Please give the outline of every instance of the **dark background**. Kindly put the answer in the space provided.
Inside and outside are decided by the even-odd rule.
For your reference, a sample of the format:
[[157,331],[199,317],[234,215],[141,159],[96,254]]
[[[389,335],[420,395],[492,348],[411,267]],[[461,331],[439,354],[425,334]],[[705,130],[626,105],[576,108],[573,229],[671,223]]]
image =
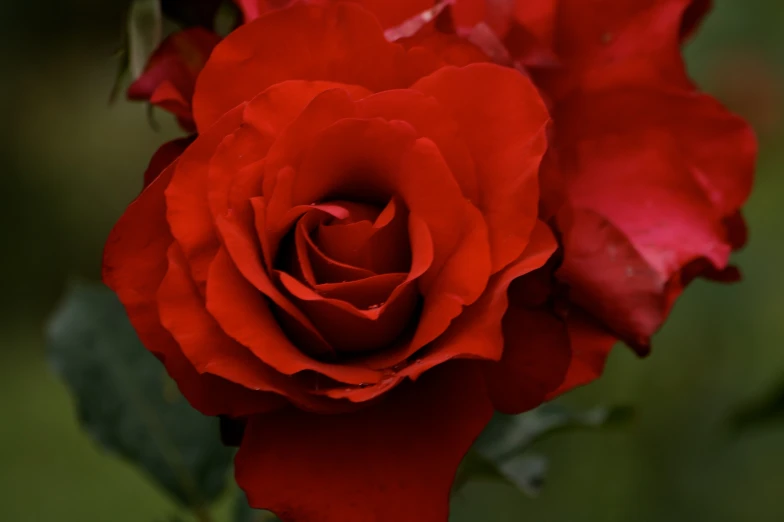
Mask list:
[[[784,422],[734,435],[727,428],[727,419],[737,408],[784,382],[784,280],[780,261],[784,248],[784,177],[784,6],[782,0],[718,0],[716,9],[687,50],[691,72],[707,90],[753,122],[763,144],[756,189],[746,213],[752,233],[750,246],[735,258],[746,276],[740,285],[726,286],[696,282],[679,302],[669,323],[657,338],[653,355],[643,362],[620,346],[611,358],[605,378],[567,397],[575,405],[634,404],[638,414],[633,424],[618,431],[558,434],[538,447],[553,460],[548,485],[539,500],[529,500],[496,485],[473,484],[456,502],[456,507],[472,505],[471,510],[455,518],[461,521],[610,522],[779,522],[784,520]],[[50,372],[44,354],[42,326],[71,276],[98,278],[102,244],[115,219],[140,188],[142,172],[155,147],[178,132],[166,116],[158,115],[161,131],[151,131],[144,105],[121,102],[109,107],[108,98],[118,64],[112,54],[119,47],[125,0],[4,1],[0,7],[0,345],[0,520],[12,522],[146,522],[164,519],[170,503],[128,464],[99,452],[79,430],[66,389]]]

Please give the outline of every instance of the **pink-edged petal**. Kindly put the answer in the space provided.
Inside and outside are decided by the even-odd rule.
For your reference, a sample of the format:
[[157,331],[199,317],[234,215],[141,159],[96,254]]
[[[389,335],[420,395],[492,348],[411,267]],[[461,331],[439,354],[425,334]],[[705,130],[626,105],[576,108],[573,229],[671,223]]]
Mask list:
[[734,216],[750,192],[757,148],[755,138],[747,125],[706,96],[685,92],[642,89],[618,89],[604,93],[577,96],[560,104],[556,111],[559,171],[569,205],[579,214],[571,220],[566,209],[559,218],[567,247],[564,269],[568,282],[577,289],[579,303],[602,319],[628,342],[643,347],[662,323],[674,299],[689,279],[681,276],[684,269],[703,259],[716,270],[723,270],[736,243],[726,221]]
[[[295,0],[234,0],[234,2],[240,9],[243,15],[244,20],[246,23],[250,22],[275,10],[284,8],[292,4]],[[313,0],[309,0],[308,1],[313,2]]]
[[624,234],[603,217],[589,210],[574,210],[568,224],[562,219],[559,225],[563,233],[564,262],[557,275],[570,286],[570,299],[603,321],[628,342],[642,351],[647,351],[650,336],[659,328],[669,310],[666,295],[666,287],[668,279],[652,268]]

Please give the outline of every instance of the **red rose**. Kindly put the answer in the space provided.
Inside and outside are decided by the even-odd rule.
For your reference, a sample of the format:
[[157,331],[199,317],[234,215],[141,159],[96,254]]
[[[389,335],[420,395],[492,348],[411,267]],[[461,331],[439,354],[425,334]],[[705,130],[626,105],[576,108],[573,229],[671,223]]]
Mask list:
[[[701,0],[574,0],[505,1],[458,0],[453,6],[361,1],[381,21],[355,5],[313,0],[307,4],[266,15],[233,33],[216,50],[199,76],[192,104],[198,139],[170,166],[187,141],[167,145],[155,157],[145,178],[155,179],[119,222],[106,248],[105,280],[117,291],[144,343],[162,359],[188,398],[202,412],[250,419],[237,460],[237,477],[254,506],[273,508],[286,520],[445,520],[447,493],[458,462],[493,410],[517,413],[598,376],[617,337],[644,351],[685,285],[696,276],[727,280],[737,276],[727,257],[746,240],[740,209],[749,194],[757,146],[747,125],[694,87],[686,75],[679,48],[711,4]],[[539,95],[551,111],[544,154],[546,112]],[[511,68],[473,63],[492,59]]]
[[[553,121],[550,147],[541,172],[541,217],[551,221],[561,238],[563,261],[556,278],[569,288],[569,302],[586,310],[626,342],[646,354],[652,334],[659,329],[684,287],[697,276],[727,281],[739,278],[736,268],[728,266],[730,252],[743,246],[746,231],[740,211],[751,190],[757,150],[756,140],[750,126],[707,95],[700,94],[687,76],[680,48],[712,6],[710,0],[647,0],[636,2],[621,0],[457,0],[453,10],[454,25],[435,22],[434,27],[442,33],[455,32],[475,43],[496,61],[527,70],[551,109]],[[433,47],[425,37],[415,43]]]
[[[446,521],[450,485],[460,460],[496,409],[511,413],[531,408],[577,381],[564,381],[568,367],[579,375],[595,361],[579,356],[613,340],[577,314],[565,322],[550,313],[549,270],[538,272],[558,246],[547,225],[538,219],[538,171],[546,146],[547,111],[531,81],[515,70],[484,63],[458,68],[445,65],[434,53],[387,42],[375,17],[355,4],[339,3],[329,7],[299,6],[271,13],[235,31],[217,46],[197,82],[193,105],[198,138],[156,178],[157,160],[149,175],[153,180],[116,225],[105,250],[104,279],[119,295],[143,343],[162,360],[188,400],[203,413],[250,419],[237,458],[237,478],[254,506],[273,510],[286,521]],[[514,281],[517,291],[511,304],[506,291]]]

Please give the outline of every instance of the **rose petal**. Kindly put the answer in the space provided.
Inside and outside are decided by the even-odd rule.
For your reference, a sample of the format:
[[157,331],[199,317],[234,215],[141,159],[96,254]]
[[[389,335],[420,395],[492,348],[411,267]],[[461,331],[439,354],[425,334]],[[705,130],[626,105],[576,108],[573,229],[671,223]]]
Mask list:
[[338,84],[331,82],[292,80],[273,85],[254,98],[246,105],[242,115],[243,124],[223,140],[216,149],[210,162],[208,196],[213,217],[225,216],[230,212],[243,213],[250,219],[249,199],[263,194],[265,166],[269,150],[280,134],[296,119],[315,97],[336,87],[349,96],[361,97],[370,93],[366,89],[356,86]]
[[156,292],[167,270],[166,253],[172,241],[165,219],[164,189],[171,179],[175,167],[173,164],[157,177],[128,208],[113,229],[105,247],[103,265],[103,280],[118,296],[125,307],[130,320],[143,344],[163,362],[169,374],[177,383],[179,388],[190,404],[206,415],[228,414],[237,416],[269,410],[271,406],[267,395],[255,392],[213,376],[198,374],[182,353],[174,340],[160,322],[156,297]]
[[382,402],[350,415],[310,415],[293,410],[251,418],[235,462],[237,481],[247,494],[251,506],[271,510],[284,520],[303,522],[431,522],[447,520],[450,489],[458,465],[471,444],[490,419],[493,410],[486,397],[481,377],[474,367],[444,366],[416,383],[397,389]]
[[537,75],[544,90],[555,99],[560,99],[575,89],[586,91],[627,84],[644,85],[649,87],[669,85],[691,90],[692,84],[686,73],[681,53],[682,27],[685,19],[684,14],[694,0],[644,0],[637,2],[619,2],[615,0],[599,0],[592,2],[581,0],[561,0],[558,5],[558,19],[555,35],[559,57],[563,66]]
[[290,395],[291,386],[281,386],[282,377],[253,356],[246,348],[238,344],[221,331],[217,323],[208,313],[204,306],[203,299],[187,272],[187,264],[181,251],[175,243],[170,246],[168,253],[168,269],[157,292],[158,304],[161,323],[172,335],[183,353],[200,373],[209,373],[238,384],[252,390],[262,391],[280,395]]
[[576,387],[588,384],[602,375],[607,358],[618,339],[595,321],[582,312],[573,311],[567,319],[571,358],[568,370],[560,386],[548,395],[547,400],[554,398]]
[[549,115],[536,89],[529,80],[514,70],[490,64],[475,64],[462,68],[443,68],[416,83],[414,88],[434,97],[451,112],[459,123],[475,161],[480,195],[479,206],[488,224],[493,262],[493,272],[497,272],[521,254],[537,221],[538,181],[539,165],[547,147],[545,129]]
[[[254,353],[261,360],[279,372],[288,375],[310,370],[340,382],[357,385],[367,383],[381,382],[381,372],[348,365],[324,363],[313,358],[300,349],[307,343],[294,344],[281,329],[279,318],[273,315],[263,295],[247,281],[234,265],[229,256],[220,251],[213,265],[207,285],[207,309],[227,334]],[[303,335],[309,331],[303,329]]]
[[185,138],[179,138],[165,143],[156,151],[151,159],[148,167],[144,174],[144,188],[153,182],[162,171],[174,163],[193,141],[196,137],[187,137]]
[[[369,289],[375,296],[373,305],[365,309],[358,308],[353,302],[362,302],[362,297],[357,295],[358,289],[353,287],[353,299],[344,299],[329,297],[306,286],[286,273],[277,272],[281,285],[290,293],[298,308],[304,312],[327,342],[338,352],[365,352],[379,350],[395,343],[412,321],[418,298],[416,287],[407,280],[405,274],[388,274],[364,280],[358,284],[371,287],[376,283],[382,285],[382,291]],[[393,285],[394,289],[390,292],[389,287]],[[380,292],[386,295],[380,297]]]
[[273,12],[235,30],[216,47],[209,62],[199,77],[194,98],[194,113],[198,128],[203,131],[232,107],[249,100],[272,85],[287,80],[324,80],[364,86],[374,91],[407,86],[421,70],[420,57],[414,56],[408,58],[403,48],[385,41],[382,29],[373,15],[358,6],[342,1],[325,8],[301,5]]
[[[399,376],[416,378],[424,372],[451,359],[460,358],[499,360],[504,350],[505,337],[502,333],[501,324],[508,307],[507,290],[514,280],[543,266],[556,249],[557,243],[549,227],[542,222],[538,222],[530,241],[520,258],[491,278],[483,295],[477,302],[467,308],[451,325],[447,331],[422,353],[418,355],[415,364],[399,372]],[[390,365],[402,362],[391,358],[386,361]],[[398,355],[389,353],[390,357]]]
[[321,251],[311,238],[310,234],[304,233],[298,234],[297,239],[301,237],[304,242],[304,251],[300,255],[301,259],[299,264],[303,265],[307,263],[312,271],[313,277],[313,285],[320,283],[324,284],[345,282],[359,280],[377,275],[375,272],[338,262]]
[[[665,318],[672,300],[680,291],[685,280],[676,281],[684,267],[699,259],[707,259],[718,270],[725,268],[733,244],[725,223],[727,217],[734,215],[748,196],[753,177],[756,142],[748,127],[709,98],[689,93],[625,89],[588,96],[578,96],[562,103],[556,112],[559,161],[569,203],[578,208],[595,212],[600,218],[589,221],[600,228],[605,221],[624,236],[620,251],[633,252],[632,256],[613,254],[614,246],[594,261],[609,273],[588,268],[586,252],[573,262],[566,256],[567,271],[577,287],[591,287],[605,296],[599,304],[583,302],[587,309],[599,311],[611,327],[631,343],[643,346]],[[602,250],[597,239],[606,236],[602,229],[587,230],[584,223],[575,223],[581,227],[584,245],[596,255]],[[637,278],[653,269],[646,286],[648,297],[640,296],[628,301],[641,287],[622,275],[625,271]],[[621,274],[621,278],[606,286],[611,274]],[[578,233],[564,231],[576,242]],[[651,303],[647,308],[640,308],[643,299]]]
[[570,299],[584,308],[606,323],[629,343],[643,351],[647,350],[650,335],[658,329],[668,312],[667,302],[665,294],[667,279],[652,268],[624,234],[603,217],[589,210],[575,210],[568,225],[562,217],[559,226],[563,233],[564,262],[557,275],[571,287]]
[[425,138],[416,139],[413,129],[403,122],[375,120],[343,120],[323,131],[312,147],[296,175],[292,195],[294,203],[334,199],[363,199],[367,201],[384,201],[394,194],[415,214],[424,221],[433,238],[434,256],[432,267],[418,280],[420,291],[425,297],[424,308],[411,349],[415,351],[440,335],[465,306],[472,303],[481,295],[490,272],[486,224],[479,211],[465,199],[434,143]]
[[563,383],[571,361],[571,352],[569,336],[566,324],[547,311],[513,306],[508,309],[503,321],[504,353],[499,362],[489,364],[486,370],[486,385],[495,409],[500,412],[508,414],[518,414],[538,406]]
[[464,196],[474,203],[478,203],[478,181],[474,159],[468,147],[460,125],[450,113],[434,99],[416,90],[409,89],[380,92],[367,97],[357,102],[358,113],[363,117],[370,118],[379,117],[388,120],[402,120],[413,126],[419,137],[427,137],[435,143],[448,165]]
[[307,348],[319,354],[330,354],[334,352],[329,343],[325,341],[311,321],[282,293],[271,279],[269,274],[261,259],[259,251],[253,240],[251,232],[243,228],[240,223],[228,218],[219,218],[217,226],[224,244],[220,251],[225,250],[234,265],[247,282],[269,299],[283,312],[297,324],[301,333],[307,340]]
[[352,266],[366,269],[378,274],[407,272],[411,267],[411,251],[407,235],[407,212],[402,202],[396,202],[396,198],[392,198],[373,222],[365,221],[345,224],[338,222],[318,225],[315,236],[320,250],[331,258]]
[[166,190],[166,215],[172,234],[181,247],[189,264],[192,275],[198,286],[202,289],[210,265],[219,246],[219,241],[215,231],[214,220],[209,209],[207,193],[210,160],[223,139],[237,128],[241,123],[243,107],[239,106],[228,113],[214,126],[200,134],[194,142],[180,157],[171,180]]

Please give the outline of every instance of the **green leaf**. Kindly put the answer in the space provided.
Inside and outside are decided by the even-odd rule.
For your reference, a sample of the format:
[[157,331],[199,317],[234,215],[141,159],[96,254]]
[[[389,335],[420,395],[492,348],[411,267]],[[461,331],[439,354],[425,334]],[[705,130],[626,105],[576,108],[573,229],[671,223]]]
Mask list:
[[766,396],[742,407],[735,413],[731,419],[731,428],[739,432],[748,430],[760,426],[784,423],[784,383]]
[[279,522],[279,519],[273,514],[267,511],[252,509],[248,503],[245,494],[241,491],[239,491],[234,505],[234,513],[232,521],[235,522]]
[[546,478],[549,466],[549,462],[546,457],[539,455],[519,455],[500,463],[499,468],[504,478],[523,492],[532,497],[538,496],[541,492]]
[[502,459],[523,452],[536,442],[559,432],[607,426],[625,422],[632,416],[631,408],[623,406],[608,408],[601,407],[582,412],[573,412],[557,404],[546,404],[538,408],[520,415],[510,415],[496,414],[475,445],[477,450],[492,460]]
[[599,408],[583,412],[572,412],[556,404],[549,404],[520,415],[508,415],[496,414],[462,463],[455,482],[455,492],[471,480],[488,480],[504,482],[514,486],[530,496],[535,496],[540,492],[545,480],[548,467],[547,457],[527,453],[534,443],[559,432],[581,429],[603,427],[618,424],[626,421],[633,415],[629,407]]
[[128,17],[128,52],[129,68],[133,79],[139,78],[143,72],[151,55],[162,41],[163,33],[163,20],[160,0],[134,0],[131,5]]
[[184,506],[197,513],[225,489],[233,451],[220,445],[218,419],[203,416],[190,407],[166,373],[161,363],[142,346],[127,318],[124,308],[108,288],[95,284],[72,284],[48,326],[48,349],[52,366],[65,382],[74,396],[79,418],[86,432],[105,449],[127,459],[142,469]]

